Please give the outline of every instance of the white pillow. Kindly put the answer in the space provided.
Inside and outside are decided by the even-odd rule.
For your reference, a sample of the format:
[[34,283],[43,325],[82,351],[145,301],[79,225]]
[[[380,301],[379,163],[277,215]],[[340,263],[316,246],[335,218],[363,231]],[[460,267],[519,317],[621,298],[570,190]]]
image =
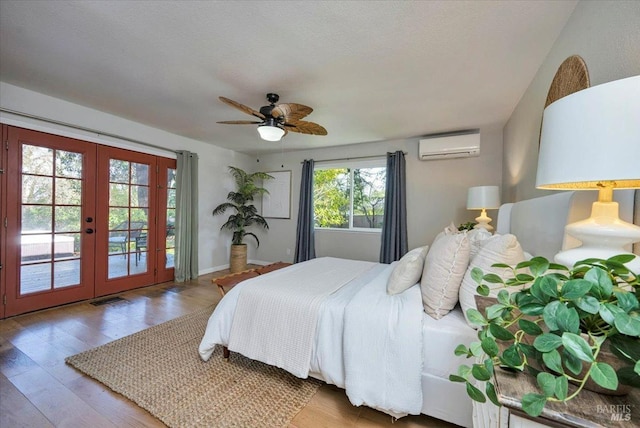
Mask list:
[[[461,285],[459,293],[459,299],[465,318],[471,327],[478,328],[469,322],[466,312],[469,308],[477,309],[475,300],[476,290],[478,284],[472,279],[471,274],[472,269],[476,267],[481,268],[484,274],[490,273],[494,273],[506,279],[512,272],[507,269],[495,268],[491,267],[493,264],[502,263],[513,266],[525,260],[525,256],[521,247],[515,236],[510,234],[504,235],[495,235],[483,241],[479,253],[470,262]],[[505,287],[501,284],[486,284],[491,288],[490,296],[497,297],[498,292]],[[517,291],[517,287],[509,287],[508,291]]]
[[425,312],[435,319],[440,319],[451,311],[458,301],[458,292],[469,262],[470,244],[466,233],[444,234],[438,236],[434,241],[427,255],[421,281],[421,287],[422,299]]
[[422,274],[425,258],[429,247],[425,246],[416,248],[407,253],[401,258],[393,269],[387,283],[387,293],[390,295],[398,294],[408,289],[412,286],[418,283]]
[[477,229],[473,229],[467,232],[470,244],[470,261],[479,253],[481,247],[484,240],[488,239],[493,236],[489,231],[483,228],[479,228]]

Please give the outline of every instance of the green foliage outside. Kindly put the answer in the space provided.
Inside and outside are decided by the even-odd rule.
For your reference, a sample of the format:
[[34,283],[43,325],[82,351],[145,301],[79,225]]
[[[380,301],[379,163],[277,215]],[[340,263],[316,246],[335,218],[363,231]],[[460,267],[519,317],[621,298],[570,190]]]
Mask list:
[[82,158],[81,154],[60,150],[56,150],[54,158],[54,150],[25,144],[22,151],[22,233],[51,233],[51,231],[62,232],[74,238],[74,251],[79,251],[81,220],[81,192]]
[[377,228],[382,228],[382,221],[384,213],[384,204],[386,173],[386,168],[364,168],[354,170],[353,175],[353,181],[354,187],[353,196],[354,226],[356,226],[355,218],[358,216],[364,217],[365,222],[364,225],[358,224],[359,227]]
[[343,168],[341,169],[322,169],[314,171],[314,217],[315,227],[349,228],[349,206],[350,202],[349,173],[349,169]]
[[347,168],[336,168],[332,169],[318,169],[314,171],[314,207],[315,227],[334,228],[349,228],[349,221],[351,213],[350,203],[351,195],[351,175],[353,175],[353,227],[372,228],[381,228],[384,214],[384,203],[386,168],[363,168],[351,170]]

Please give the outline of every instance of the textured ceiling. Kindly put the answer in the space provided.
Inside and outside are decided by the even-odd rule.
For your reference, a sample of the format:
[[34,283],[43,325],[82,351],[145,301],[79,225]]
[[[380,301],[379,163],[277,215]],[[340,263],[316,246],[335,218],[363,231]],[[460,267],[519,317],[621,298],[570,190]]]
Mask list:
[[265,93],[278,92],[281,102],[297,102],[315,108],[307,119],[321,124],[329,131],[325,137],[289,133],[283,140],[285,150],[310,148],[412,137],[451,130],[476,128],[505,123],[575,7],[576,1],[236,1],[0,1],[0,80],[201,141],[244,152],[280,151],[280,143],[261,142],[253,125],[240,126],[215,124],[217,120],[243,120],[252,118],[218,101],[220,94],[256,109],[266,104]]

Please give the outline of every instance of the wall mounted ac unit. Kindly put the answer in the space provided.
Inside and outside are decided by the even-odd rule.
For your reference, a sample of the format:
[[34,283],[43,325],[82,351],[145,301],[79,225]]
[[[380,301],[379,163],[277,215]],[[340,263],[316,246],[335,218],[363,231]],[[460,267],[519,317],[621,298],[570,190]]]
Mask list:
[[429,160],[446,159],[475,156],[479,156],[480,150],[480,133],[478,132],[460,134],[444,135],[439,135],[431,137],[426,137],[419,140],[419,156],[420,160]]

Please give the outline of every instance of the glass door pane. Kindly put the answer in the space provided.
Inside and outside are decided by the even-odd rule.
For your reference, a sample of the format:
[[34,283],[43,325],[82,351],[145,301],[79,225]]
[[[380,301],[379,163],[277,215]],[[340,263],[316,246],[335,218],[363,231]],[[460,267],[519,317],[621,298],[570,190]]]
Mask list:
[[109,195],[108,218],[109,229],[108,248],[109,257],[107,277],[110,279],[143,273],[148,271],[147,260],[147,241],[149,218],[149,165],[116,159],[109,159]]
[[21,193],[22,197],[21,208],[22,215],[20,245],[21,262],[20,295],[81,285],[81,250],[82,198],[83,184],[82,175],[83,161],[82,154],[68,151],[23,144],[22,151]]
[[95,207],[95,172],[96,148],[94,144],[24,129],[9,127],[8,132],[9,145],[7,175],[8,182],[7,205],[9,211],[7,229],[9,247],[7,253],[7,283],[12,286],[7,291],[7,315],[29,311],[92,297],[93,292],[94,258],[93,220]]
[[110,147],[100,146],[98,150],[98,224],[96,257],[99,261],[96,267],[96,295],[105,295],[150,284],[154,282],[155,254],[151,249],[156,241],[149,236],[156,231],[155,203],[156,199],[156,175],[155,156]]
[[175,250],[175,229],[176,207],[176,170],[173,168],[167,168],[167,186],[166,193],[167,191],[166,216],[166,228],[165,251],[166,253],[165,268],[174,268],[175,266],[174,260]]
[[157,243],[157,282],[169,281],[174,279],[174,274],[176,243],[176,159],[158,158],[158,195],[157,206],[158,218]]

